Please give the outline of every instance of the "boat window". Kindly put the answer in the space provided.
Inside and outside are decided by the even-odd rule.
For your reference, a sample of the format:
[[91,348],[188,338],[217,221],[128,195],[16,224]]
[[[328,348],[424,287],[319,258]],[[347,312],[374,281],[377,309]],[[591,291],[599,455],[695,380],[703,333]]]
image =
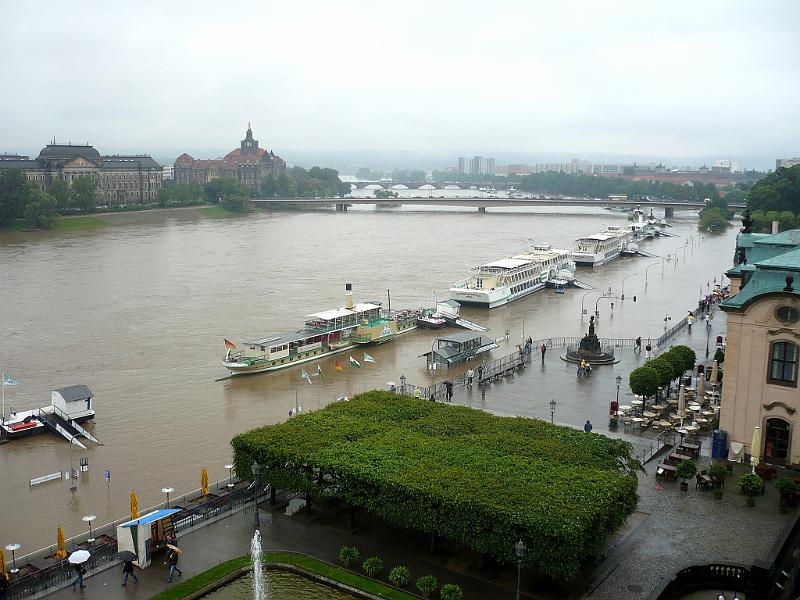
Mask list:
[[266,350],[264,346],[260,346],[260,349],[263,353]]

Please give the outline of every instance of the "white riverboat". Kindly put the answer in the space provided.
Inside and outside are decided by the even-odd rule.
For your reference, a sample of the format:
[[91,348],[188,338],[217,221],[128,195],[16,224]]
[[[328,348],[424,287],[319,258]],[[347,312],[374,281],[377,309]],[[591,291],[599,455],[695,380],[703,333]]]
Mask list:
[[573,256],[576,265],[594,267],[599,266],[616,259],[633,239],[633,232],[628,228],[624,228],[617,225],[609,225],[605,231],[590,235],[576,240]]
[[551,247],[549,244],[535,245],[530,251],[473,268],[468,279],[453,284],[450,289],[450,298],[461,304],[492,308],[506,304],[544,288],[549,280],[558,276],[559,272],[566,270],[574,271],[575,267],[570,251]]
[[391,311],[383,309],[380,303],[367,303],[353,304],[351,284],[346,284],[345,307],[307,315],[303,329],[289,333],[269,335],[243,342],[251,352],[237,349],[236,345],[226,340],[226,353],[222,364],[233,375],[250,374],[276,370],[320,359],[325,356],[353,349],[358,345],[383,343],[391,340],[398,335],[417,328],[417,311]]

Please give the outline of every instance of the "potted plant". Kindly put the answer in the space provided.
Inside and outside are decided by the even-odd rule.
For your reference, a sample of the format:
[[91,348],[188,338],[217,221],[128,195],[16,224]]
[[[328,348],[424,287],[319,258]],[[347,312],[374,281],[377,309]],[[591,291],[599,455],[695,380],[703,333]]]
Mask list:
[[440,600],[463,600],[464,595],[462,590],[459,585],[447,583],[447,584],[443,585],[440,591]]
[[688,484],[686,480],[695,477],[697,473],[697,467],[694,461],[690,459],[682,460],[676,470],[676,475],[682,479],[680,486],[681,491],[688,491]]
[[365,560],[362,565],[362,571],[368,576],[373,578],[377,577],[384,568],[384,564],[383,560],[378,557],[373,556],[366,559]]
[[713,463],[709,468],[709,475],[712,479],[715,488],[720,491],[724,484],[724,481],[728,474],[727,469],[725,466],[719,463]]
[[761,493],[764,484],[760,477],[752,473],[746,473],[740,477],[739,481],[741,492],[747,496],[747,507],[755,507],[755,495]]
[[776,479],[775,486],[780,495],[779,504],[779,510],[781,514],[785,514],[788,509],[789,499],[797,490],[797,484],[791,479],[785,476]]
[[609,419],[609,429],[613,430],[617,428],[618,424],[618,419],[616,415],[611,415]]
[[397,587],[404,587],[410,582],[410,570],[404,566],[395,566],[389,571],[388,578],[391,583]]
[[416,584],[417,589],[422,593],[423,597],[428,598],[438,587],[438,581],[435,576],[431,575],[426,575],[417,579]]
[[351,564],[359,558],[360,553],[356,547],[350,547],[345,545],[340,549],[338,557],[340,561],[344,567],[349,568]]

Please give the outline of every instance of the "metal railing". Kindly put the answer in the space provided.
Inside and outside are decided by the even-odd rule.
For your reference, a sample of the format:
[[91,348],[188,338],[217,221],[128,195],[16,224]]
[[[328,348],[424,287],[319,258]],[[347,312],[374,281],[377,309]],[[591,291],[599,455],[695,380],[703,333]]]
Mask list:
[[[252,485],[228,485],[232,481],[227,478],[210,485],[209,490],[218,493],[207,496],[203,503],[196,502],[203,497],[200,488],[170,501],[170,508],[176,508],[181,511],[172,515],[173,529],[176,535],[186,532],[197,526],[208,524],[229,513],[235,512],[253,502],[256,491],[259,500],[266,497],[268,488],[260,487],[255,491]],[[67,560],[56,557],[58,545],[52,545],[29,554],[16,558],[16,564],[25,574],[9,581],[8,600],[16,600],[42,594],[47,590],[53,590],[68,584],[76,575],[72,565]],[[88,532],[66,539],[64,546],[68,554],[81,548],[88,549],[92,555],[84,565],[89,574],[100,571],[120,561],[116,557],[117,548],[116,527],[131,519],[126,517],[93,529],[92,533],[96,540],[92,545],[87,542]],[[166,501],[140,511],[141,515],[166,507]]]

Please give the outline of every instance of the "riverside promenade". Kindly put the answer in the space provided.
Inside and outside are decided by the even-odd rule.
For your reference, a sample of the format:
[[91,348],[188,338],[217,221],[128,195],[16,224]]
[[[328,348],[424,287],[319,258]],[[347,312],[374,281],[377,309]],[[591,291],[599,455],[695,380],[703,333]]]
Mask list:
[[[555,589],[535,581],[523,569],[523,596],[530,598],[645,598],[676,570],[690,564],[729,562],[744,565],[767,559],[771,548],[797,517],[797,509],[779,515],[777,492],[768,484],[765,495],[757,499],[755,508],[747,508],[738,491],[737,477],[749,467],[737,466],[720,501],[690,484],[689,492],[681,492],[677,482],[656,484],[653,471],[658,460],[652,460],[639,477],[639,506],[624,528],[611,539],[597,563],[589,566],[577,581]],[[268,504],[262,503],[261,518],[264,550],[295,550],[335,564],[341,545],[358,546],[362,559],[375,554],[385,560],[387,570],[398,563],[410,567],[414,578],[431,573],[442,583],[451,582],[463,587],[467,599],[513,597],[516,571],[512,566],[494,571],[479,570],[477,555],[444,545],[436,555],[429,550],[427,538],[417,533],[400,531],[366,518],[360,520],[359,529],[348,531],[342,522],[323,515],[315,520],[301,513],[293,517],[266,510]],[[650,444],[648,437],[621,431],[607,432],[609,403],[616,395],[615,376],[623,375],[619,403],[626,404],[627,374],[646,360],[629,349],[620,351],[618,365],[597,367],[590,378],[576,378],[574,365],[562,361],[556,352],[548,353],[543,365],[536,353],[528,367],[483,388],[455,388],[453,402],[502,414],[550,419],[549,400],[557,399],[554,422],[578,428],[590,418],[596,432],[630,440],[638,450]],[[225,561],[248,553],[254,529],[252,507],[178,538],[184,552],[180,563],[184,580]],[[168,588],[166,568],[158,555],[149,569],[138,571],[139,582],[122,587],[120,565],[87,578],[87,588],[79,593],[69,587],[47,596],[55,598],[147,598]],[[691,335],[685,329],[672,339],[672,345],[687,344],[697,352],[699,362],[705,362],[706,329],[695,326]],[[724,315],[717,313],[712,323],[710,359],[713,355],[715,335],[725,333]],[[702,442],[700,469],[710,465],[710,439]]]

